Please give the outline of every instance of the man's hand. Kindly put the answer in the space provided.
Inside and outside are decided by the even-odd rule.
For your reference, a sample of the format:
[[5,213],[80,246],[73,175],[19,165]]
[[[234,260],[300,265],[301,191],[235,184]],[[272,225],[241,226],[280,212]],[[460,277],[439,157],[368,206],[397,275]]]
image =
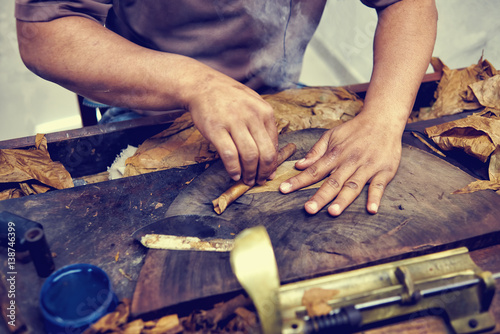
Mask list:
[[378,21],[374,43],[374,66],[363,109],[354,119],[325,133],[308,154],[305,160],[297,163],[296,168],[307,169],[295,177],[283,183],[280,188],[282,192],[287,193],[296,190],[327,177],[327,181],[305,205],[305,210],[313,215],[333,199],[335,199],[328,209],[330,215],[337,216],[358,196],[366,183],[370,183],[368,195],[367,210],[373,214],[377,212],[385,188],[395,175],[401,156],[401,137],[423,76],[429,64],[436,36],[437,14],[434,0],[403,0],[377,11]]
[[275,172],[277,161],[278,137],[273,108],[254,91],[240,83],[224,75],[214,71],[208,81],[203,80],[198,90],[188,98],[188,109],[191,113],[194,122],[201,134],[215,146],[222,160],[227,171],[233,180],[237,181],[241,178],[247,185],[262,184]]
[[328,208],[328,212],[333,216],[338,216],[356,199],[366,184],[370,183],[368,194],[367,210],[374,215],[377,211],[385,188],[395,175],[401,158],[401,136],[397,126],[392,129],[388,129],[388,122],[371,122],[360,115],[352,120],[326,132],[307,154],[305,158],[296,163],[297,168],[306,170],[281,184],[280,189],[283,193],[288,193],[317,182],[327,177],[322,186],[305,205],[306,211],[311,214],[315,214],[334,199],[333,203]]

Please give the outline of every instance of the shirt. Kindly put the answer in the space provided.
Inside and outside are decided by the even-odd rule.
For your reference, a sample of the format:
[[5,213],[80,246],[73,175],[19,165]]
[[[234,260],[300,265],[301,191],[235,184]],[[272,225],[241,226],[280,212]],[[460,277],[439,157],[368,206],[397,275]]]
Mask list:
[[[318,25],[322,15],[326,0],[211,0],[22,0],[16,0],[15,15],[19,21],[44,22],[67,16],[82,16],[96,21],[136,44],[155,50],[179,54],[196,59],[262,93],[289,88],[297,82],[302,65],[302,61],[306,47]],[[360,0],[366,5],[376,8],[387,6],[400,0]]]

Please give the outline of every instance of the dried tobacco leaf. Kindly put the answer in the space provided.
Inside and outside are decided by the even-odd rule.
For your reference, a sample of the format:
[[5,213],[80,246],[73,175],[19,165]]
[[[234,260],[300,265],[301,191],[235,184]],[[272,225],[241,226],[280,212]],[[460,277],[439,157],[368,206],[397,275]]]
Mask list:
[[147,140],[139,147],[134,155],[126,160],[126,166],[124,174],[125,177],[147,173],[155,171],[189,165],[213,160],[218,157],[216,150],[209,142],[205,140],[199,131],[193,126],[171,135],[167,130]]
[[[24,196],[32,194],[44,193],[52,188],[61,189],[73,187],[73,182],[71,176],[61,163],[52,161],[47,148],[47,141],[44,135],[37,135],[35,139],[35,148],[27,150],[15,149],[0,149],[0,184],[9,184],[9,189],[5,190],[0,197],[3,199],[16,197],[20,195]],[[17,184],[16,188],[12,189],[12,184]]]
[[325,315],[329,313],[333,309],[326,303],[340,292],[336,290],[317,288],[312,288],[305,291],[302,300],[302,305],[306,307],[307,312],[309,317],[315,317]]
[[497,75],[497,71],[489,61],[485,60],[481,57],[477,64],[472,65],[464,69],[451,70],[438,58],[433,58],[431,63],[436,72],[443,72],[442,76],[434,96],[436,100],[433,104],[430,109],[421,110],[417,120],[426,120],[454,114],[462,112],[466,110],[472,110],[480,108],[481,104],[476,97],[470,85]]
[[[279,192],[279,188],[282,182],[283,182],[294,176],[298,175],[301,171],[294,167],[298,160],[294,160],[292,161],[286,161],[277,168],[275,177],[271,180],[268,180],[265,184],[252,187],[246,194],[253,194],[265,192]],[[299,190],[300,191],[319,188],[325,181],[326,179],[321,180]]]
[[89,328],[85,330],[83,334],[100,334],[105,333],[111,331],[119,331],[121,326],[126,325],[130,312],[130,300],[125,298],[119,304],[114,311],[107,314],[100,318],[96,323],[92,324]]
[[238,307],[235,311],[234,313],[240,317],[245,324],[247,326],[252,327],[256,327],[258,326],[257,315],[253,312],[243,307]]
[[14,189],[7,189],[0,192],[0,201],[3,200],[15,198],[19,198],[25,196],[25,195],[21,190],[17,188],[12,188]]
[[500,112],[500,74],[498,74],[485,80],[476,82],[470,85],[470,87],[479,103],[483,106]]
[[129,322],[128,321],[130,314],[130,299],[124,298],[119,304],[114,311],[105,315],[83,332],[83,334],[105,334],[112,333],[135,334],[172,334],[182,332],[183,328],[180,324],[178,316],[175,314],[165,316],[157,320],[144,322],[143,320],[139,319]]
[[441,124],[431,127],[425,129],[426,134],[443,150],[450,150],[454,148],[461,148],[467,153],[479,159],[484,163],[500,144],[500,118],[496,117],[485,117],[480,114],[474,114],[466,118],[446,123]]
[[222,333],[233,332],[236,330],[248,333],[254,333],[259,331],[260,327],[258,321],[257,313],[247,308],[252,306],[252,300],[241,294],[233,298],[216,304],[211,309],[205,310],[194,310],[191,314],[180,319],[177,314],[170,314],[157,319],[146,321],[138,319],[127,322],[130,314],[130,301],[126,298],[122,300],[116,309],[112,312],[105,315],[84,332],[83,334],[157,334],[195,333]]
[[141,333],[145,326],[144,327],[144,322],[142,319],[138,319],[136,320],[126,324],[123,329],[123,334],[141,334]]
[[140,333],[147,334],[172,334],[182,332],[183,328],[180,323],[177,314],[171,314],[173,315],[168,315],[161,318],[156,322],[154,327],[150,329],[145,329]]
[[483,112],[474,114],[466,118],[442,124],[430,128],[424,129],[430,138],[441,148],[445,150],[456,148],[462,148],[469,154],[486,163],[489,158],[489,181],[479,180],[473,182],[462,189],[455,191],[454,194],[470,193],[475,191],[491,189],[496,191],[500,189],[500,117],[492,115],[490,112]]
[[490,181],[500,183],[500,146],[497,146],[496,150],[494,151],[490,157],[490,160],[488,172]]
[[239,295],[225,302],[221,302],[217,304],[210,310],[204,310],[193,313],[182,321],[184,327],[188,329],[201,328],[213,329],[217,327],[228,318],[234,315],[235,310],[241,307],[247,307],[253,304],[247,296]]
[[471,183],[465,187],[461,189],[454,191],[453,194],[463,194],[470,193],[482,190],[490,190],[499,191],[500,189],[500,183],[495,181],[482,180],[478,180]]
[[343,88],[331,87],[311,87],[307,88],[286,90],[276,94],[268,95],[264,95],[263,99],[270,103],[274,110],[278,131],[281,134],[308,128],[332,128],[352,118],[361,111],[364,102],[358,97]]
[[465,187],[452,193],[459,194],[470,193],[481,190],[493,190],[500,194],[500,146],[495,151],[490,157],[489,172],[489,176],[490,180],[478,180],[471,183]]

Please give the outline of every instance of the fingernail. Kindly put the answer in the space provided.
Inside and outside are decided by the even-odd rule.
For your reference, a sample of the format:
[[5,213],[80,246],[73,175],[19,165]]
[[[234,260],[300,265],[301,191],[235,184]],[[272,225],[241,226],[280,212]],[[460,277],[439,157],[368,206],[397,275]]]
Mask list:
[[331,214],[336,216],[341,214],[339,213],[341,213],[339,204],[333,204],[330,208],[330,210]]
[[271,180],[275,178],[276,174],[276,172],[273,172],[269,177],[268,179]]
[[297,163],[301,164],[305,162],[306,160],[307,159],[303,158],[301,159],[297,162]]
[[370,206],[370,211],[374,213],[377,213],[378,209],[378,205],[376,203],[372,203]]
[[239,181],[241,177],[239,174],[237,175],[232,176],[232,179],[237,182],[238,181]]
[[316,202],[312,201],[311,202],[307,202],[306,205],[310,210],[309,211],[313,212],[311,213],[316,213],[318,208],[318,204]]
[[255,180],[251,180],[247,182],[244,181],[245,184],[249,186],[254,186],[255,184]]
[[291,184],[287,182],[283,182],[280,186],[280,191],[284,193],[288,193],[291,190],[292,186]]

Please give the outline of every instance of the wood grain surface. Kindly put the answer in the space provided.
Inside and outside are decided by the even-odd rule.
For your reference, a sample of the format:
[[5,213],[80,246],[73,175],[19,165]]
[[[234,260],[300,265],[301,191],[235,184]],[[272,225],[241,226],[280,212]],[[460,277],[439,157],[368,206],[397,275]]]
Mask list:
[[[480,192],[462,195],[451,195],[453,191],[463,187],[475,178],[441,159],[415,148],[404,146],[401,165],[395,178],[387,188],[378,215],[369,215],[366,210],[367,186],[359,197],[339,218],[330,217],[325,209],[314,215],[307,215],[302,206],[315,190],[305,190],[286,195],[275,192],[247,194],[231,205],[213,224],[215,229],[239,231],[251,226],[264,225],[267,229],[273,244],[282,283],[305,279],[405,257],[461,246],[467,246],[472,249],[496,243],[500,234],[500,197],[492,192]],[[220,254],[206,252],[184,251],[149,250],[134,293],[132,312],[135,316],[147,314],[179,304],[241,289],[230,268],[228,252]],[[210,203],[232,183],[220,163],[215,163],[180,193],[166,212],[166,217],[184,214],[195,214],[213,217],[217,216]],[[281,137],[281,145],[291,141],[297,144],[299,150],[291,159],[299,159],[317,140],[324,130],[305,130]]]

